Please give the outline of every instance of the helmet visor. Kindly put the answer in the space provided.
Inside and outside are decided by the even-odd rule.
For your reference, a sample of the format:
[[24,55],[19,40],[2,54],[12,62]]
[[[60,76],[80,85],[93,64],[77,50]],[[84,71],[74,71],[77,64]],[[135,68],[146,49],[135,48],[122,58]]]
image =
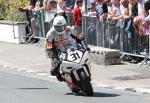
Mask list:
[[54,29],[58,32],[62,32],[66,29],[66,25],[62,25],[64,26],[54,26]]

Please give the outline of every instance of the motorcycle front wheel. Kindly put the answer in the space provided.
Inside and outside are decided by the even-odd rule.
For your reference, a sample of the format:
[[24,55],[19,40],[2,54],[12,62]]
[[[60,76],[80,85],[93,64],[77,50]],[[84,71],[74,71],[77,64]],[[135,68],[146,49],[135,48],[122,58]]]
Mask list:
[[88,79],[86,74],[85,71],[81,71],[80,73],[81,85],[82,90],[84,91],[87,96],[93,96],[93,88],[89,79]]

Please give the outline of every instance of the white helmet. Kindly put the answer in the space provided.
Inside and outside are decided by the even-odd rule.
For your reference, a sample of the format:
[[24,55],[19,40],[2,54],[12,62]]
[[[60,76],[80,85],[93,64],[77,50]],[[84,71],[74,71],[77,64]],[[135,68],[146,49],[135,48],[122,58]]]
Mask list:
[[60,34],[64,33],[64,32],[66,29],[67,23],[64,17],[62,16],[57,16],[54,18],[53,25],[53,26],[56,32],[60,33]]

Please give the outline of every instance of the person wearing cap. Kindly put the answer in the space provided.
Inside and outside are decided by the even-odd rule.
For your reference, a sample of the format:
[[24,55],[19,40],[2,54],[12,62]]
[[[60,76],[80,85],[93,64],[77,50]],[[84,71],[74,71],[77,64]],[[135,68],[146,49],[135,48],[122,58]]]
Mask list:
[[78,34],[82,33],[82,15],[81,11],[82,11],[83,0],[77,0],[76,3],[77,6],[74,8],[73,13],[74,26],[76,30],[76,34],[78,35]]

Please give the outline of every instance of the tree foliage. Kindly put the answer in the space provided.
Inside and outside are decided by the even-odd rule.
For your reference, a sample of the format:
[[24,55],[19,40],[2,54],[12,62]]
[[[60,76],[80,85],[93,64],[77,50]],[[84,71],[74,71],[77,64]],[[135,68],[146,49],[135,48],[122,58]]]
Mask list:
[[0,20],[13,20],[14,19],[16,21],[22,21],[24,17],[24,15],[18,11],[18,9],[19,7],[24,8],[26,8],[28,4],[29,1],[27,0],[0,0]]

